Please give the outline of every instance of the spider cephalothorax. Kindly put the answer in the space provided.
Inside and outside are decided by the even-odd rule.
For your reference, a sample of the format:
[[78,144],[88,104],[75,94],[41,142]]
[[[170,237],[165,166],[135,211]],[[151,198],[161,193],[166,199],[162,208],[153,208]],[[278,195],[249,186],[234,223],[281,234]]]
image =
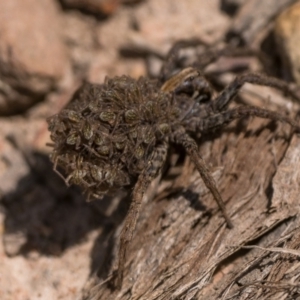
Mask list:
[[197,136],[228,123],[233,120],[247,116],[254,116],[286,122],[299,131],[300,127],[292,120],[278,113],[255,107],[245,106],[228,109],[228,105],[245,82],[275,87],[282,90],[296,99],[297,97],[286,83],[277,79],[255,74],[247,74],[238,77],[214,99],[213,90],[209,84],[197,69],[188,66],[164,82],[143,78],[136,80],[127,76],[115,77],[107,80],[102,85],[86,83],[77,91],[69,105],[59,113],[48,119],[54,149],[52,156],[53,162],[63,168],[68,175],[66,182],[80,185],[91,197],[98,197],[127,186],[134,186],[131,205],[122,230],[120,243],[118,275],[117,286],[121,287],[127,247],[132,237],[135,227],[143,196],[150,183],[160,172],[167,157],[168,148],[171,143],[181,144],[194,163],[204,182],[213,195],[223,213],[228,226],[232,228],[232,223],[225,209],[222,198],[210,173],[205,163],[198,152],[198,146],[192,136]]

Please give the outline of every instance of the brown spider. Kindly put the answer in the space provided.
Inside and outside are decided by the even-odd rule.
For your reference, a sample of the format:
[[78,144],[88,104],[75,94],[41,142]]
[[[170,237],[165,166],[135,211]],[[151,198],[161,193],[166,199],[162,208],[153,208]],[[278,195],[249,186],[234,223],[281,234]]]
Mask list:
[[133,186],[132,201],[121,232],[118,260],[117,287],[121,288],[128,245],[132,239],[141,205],[143,196],[152,180],[159,174],[166,160],[169,145],[173,143],[182,145],[194,163],[204,182],[212,194],[223,214],[229,229],[233,226],[215,182],[205,162],[199,154],[197,143],[191,136],[207,132],[240,118],[254,116],[288,123],[299,132],[300,128],[295,121],[276,112],[251,106],[241,106],[228,110],[229,103],[237,94],[245,82],[249,83],[274,87],[280,89],[293,98],[299,99],[286,83],[278,79],[256,74],[247,74],[239,76],[220,93],[216,98],[212,99],[213,89],[197,68],[188,67],[169,77],[179,48],[177,44],[170,52],[162,71],[162,80],[151,80],[143,77],[138,80],[125,76],[106,79],[103,85],[86,83],[75,93],[69,105],[59,113],[48,119],[54,149],[52,157],[54,164],[63,167],[68,175],[64,181],[80,185],[90,196],[101,198],[103,195],[128,186]]

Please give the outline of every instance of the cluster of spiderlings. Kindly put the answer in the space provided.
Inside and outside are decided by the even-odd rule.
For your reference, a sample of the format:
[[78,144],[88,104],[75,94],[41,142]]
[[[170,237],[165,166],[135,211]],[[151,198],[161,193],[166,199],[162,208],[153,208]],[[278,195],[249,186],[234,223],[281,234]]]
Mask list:
[[68,106],[59,113],[48,119],[49,128],[53,145],[52,162],[64,169],[67,175],[66,182],[77,184],[84,188],[90,196],[100,197],[104,194],[134,183],[138,175],[145,170],[154,148],[164,139],[168,139],[168,134],[174,124],[178,119],[178,109],[172,105],[173,98],[171,94],[162,92],[154,81],[143,78],[135,80],[127,76],[122,76],[110,79],[106,79],[104,85],[85,83],[74,95]]

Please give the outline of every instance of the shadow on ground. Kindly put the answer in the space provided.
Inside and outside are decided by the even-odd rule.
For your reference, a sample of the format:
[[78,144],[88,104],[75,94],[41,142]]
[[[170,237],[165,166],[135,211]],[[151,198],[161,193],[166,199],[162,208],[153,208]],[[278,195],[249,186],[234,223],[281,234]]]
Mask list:
[[[115,230],[120,224],[125,216],[126,212],[127,201],[122,201],[116,206],[115,211],[108,215],[107,211],[110,209],[112,198],[106,197],[100,201],[100,200],[87,203],[84,196],[79,188],[74,186],[66,187],[64,182],[52,169],[52,164],[44,154],[34,152],[27,155],[27,160],[30,166],[31,172],[21,179],[18,183],[15,191],[4,196],[0,204],[4,212],[5,218],[4,222],[5,228],[3,239],[4,247],[7,255],[12,256],[22,255],[26,256],[32,251],[36,251],[43,255],[58,256],[62,255],[68,248],[84,241],[90,232],[98,229],[100,233],[98,239],[100,242],[96,242],[91,254],[91,272],[95,271],[105,256],[100,253],[112,253],[106,250],[108,246],[111,250],[114,246],[114,234]],[[111,261],[112,257],[107,260]]]

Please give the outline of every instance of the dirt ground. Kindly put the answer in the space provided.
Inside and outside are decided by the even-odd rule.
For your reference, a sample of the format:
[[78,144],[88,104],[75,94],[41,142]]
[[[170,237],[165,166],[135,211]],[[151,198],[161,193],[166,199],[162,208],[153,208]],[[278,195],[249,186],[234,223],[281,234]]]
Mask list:
[[[124,283],[121,291],[114,291],[108,282],[116,263],[120,231],[128,208],[130,196],[122,194],[87,203],[78,186],[67,187],[62,179],[53,171],[49,156],[52,149],[45,144],[51,143],[46,119],[61,110],[69,101],[73,93],[84,80],[100,83],[107,77],[126,74],[136,78],[143,76],[158,77],[165,54],[175,42],[182,39],[199,38],[209,45],[244,47],[259,55],[220,58],[203,70],[219,91],[243,72],[263,72],[287,81],[300,97],[300,55],[300,6],[298,1],[218,0],[164,0],[122,0],[11,0],[0,2],[0,233],[0,300],[138,299],[300,299],[299,263],[300,233],[299,200],[300,190],[300,138],[286,125],[253,118],[232,123],[225,131],[220,130],[202,138],[199,142],[200,152],[209,165],[234,223],[233,230],[227,228],[215,202],[182,149],[173,152],[162,180],[156,180],[147,193],[127,260]],[[277,111],[296,119],[300,110],[300,103],[273,89],[246,84],[235,104],[255,105]],[[186,49],[187,63],[198,61],[194,49]]]

